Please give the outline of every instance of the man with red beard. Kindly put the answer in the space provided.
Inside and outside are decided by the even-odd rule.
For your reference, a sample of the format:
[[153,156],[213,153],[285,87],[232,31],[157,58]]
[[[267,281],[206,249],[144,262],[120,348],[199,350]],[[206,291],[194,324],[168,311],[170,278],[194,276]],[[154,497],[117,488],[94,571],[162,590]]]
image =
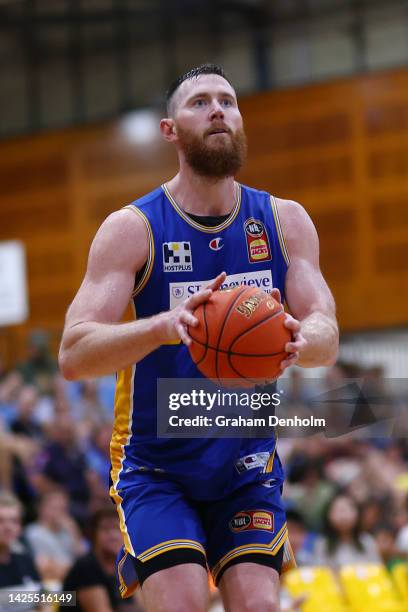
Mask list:
[[[124,544],[117,561],[121,596],[126,597],[140,584],[147,612],[205,612],[208,601],[207,565],[220,589],[226,609],[233,612],[263,612],[279,610],[278,585],[282,567],[291,560],[284,509],[281,500],[283,472],[276,449],[276,438],[205,438],[157,437],[157,379],[195,379],[195,392],[203,378],[190,356],[188,327],[198,324],[193,309],[210,298],[213,291],[243,284],[255,285],[288,303],[293,316],[286,315],[285,324],[293,336],[284,349],[291,355],[281,362],[282,371],[296,362],[303,367],[330,365],[336,360],[338,337],[334,301],[319,269],[317,234],[309,217],[300,205],[242,185],[233,178],[246,159],[246,139],[234,89],[219,66],[205,64],[186,73],[173,84],[167,95],[167,116],[160,123],[162,136],[176,147],[180,171],[170,181],[111,216],[102,224],[91,248],[85,279],[67,315],[60,353],[60,367],[68,379],[97,376],[118,371],[114,426],[111,444],[111,494],[119,514]],[[120,323],[129,304],[126,323]]]

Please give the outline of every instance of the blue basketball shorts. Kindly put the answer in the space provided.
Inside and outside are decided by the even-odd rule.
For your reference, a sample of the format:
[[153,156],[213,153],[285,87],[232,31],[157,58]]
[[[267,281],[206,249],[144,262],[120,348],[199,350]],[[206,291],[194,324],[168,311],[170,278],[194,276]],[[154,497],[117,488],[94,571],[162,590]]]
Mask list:
[[[287,537],[286,519],[281,499],[281,485],[270,486],[270,482],[253,482],[239,488],[220,500],[197,502],[188,497],[180,484],[167,480],[163,476],[150,473],[137,473],[133,484],[119,491],[120,496],[115,496],[124,543],[117,559],[117,574],[121,596],[130,597],[146,576],[145,568],[153,567],[146,575],[182,563],[197,562],[210,569],[215,583],[218,583],[225,569],[236,563],[251,561],[274,567],[280,574],[283,564],[294,566],[294,560]],[[163,564],[164,559],[170,560]]]

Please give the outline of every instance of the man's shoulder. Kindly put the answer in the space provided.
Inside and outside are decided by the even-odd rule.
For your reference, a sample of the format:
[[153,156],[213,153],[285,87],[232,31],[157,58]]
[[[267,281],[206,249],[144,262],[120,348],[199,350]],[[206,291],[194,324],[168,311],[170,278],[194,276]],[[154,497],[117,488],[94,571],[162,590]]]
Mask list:
[[155,203],[161,203],[164,193],[161,185],[153,190],[129,203],[127,206],[130,207],[134,206],[140,209],[144,209],[147,206],[151,205]]
[[246,193],[250,196],[261,197],[265,198],[265,197],[269,198],[271,195],[269,192],[252,187],[242,183],[240,183],[241,190]]

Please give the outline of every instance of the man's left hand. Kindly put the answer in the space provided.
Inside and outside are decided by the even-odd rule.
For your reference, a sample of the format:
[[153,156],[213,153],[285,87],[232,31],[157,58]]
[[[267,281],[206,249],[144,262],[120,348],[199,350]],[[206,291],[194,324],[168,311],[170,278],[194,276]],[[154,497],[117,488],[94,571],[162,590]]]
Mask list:
[[[292,332],[292,340],[285,345],[285,350],[288,354],[287,358],[283,360],[280,365],[282,372],[289,367],[295,364],[299,359],[301,351],[305,349],[307,343],[300,330],[301,325],[299,321],[286,312],[285,315],[284,326]],[[281,304],[281,297],[279,289],[274,288],[271,293],[272,297]]]

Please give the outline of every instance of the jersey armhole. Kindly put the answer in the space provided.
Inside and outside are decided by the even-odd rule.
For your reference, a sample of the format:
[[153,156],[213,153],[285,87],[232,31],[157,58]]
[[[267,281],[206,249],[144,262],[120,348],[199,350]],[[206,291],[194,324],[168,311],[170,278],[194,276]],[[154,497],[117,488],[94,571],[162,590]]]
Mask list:
[[123,207],[124,209],[128,209],[132,211],[142,219],[146,227],[149,244],[148,257],[146,262],[140,271],[140,278],[137,278],[134,289],[132,293],[132,298],[133,298],[140,293],[146,284],[151,274],[153,268],[155,251],[153,234],[150,223],[145,214],[134,205],[128,205]]
[[270,195],[270,202],[274,219],[276,229],[280,247],[281,252],[287,266],[291,265],[290,264],[290,259],[281,225],[279,216],[277,203],[275,197],[272,195]]

